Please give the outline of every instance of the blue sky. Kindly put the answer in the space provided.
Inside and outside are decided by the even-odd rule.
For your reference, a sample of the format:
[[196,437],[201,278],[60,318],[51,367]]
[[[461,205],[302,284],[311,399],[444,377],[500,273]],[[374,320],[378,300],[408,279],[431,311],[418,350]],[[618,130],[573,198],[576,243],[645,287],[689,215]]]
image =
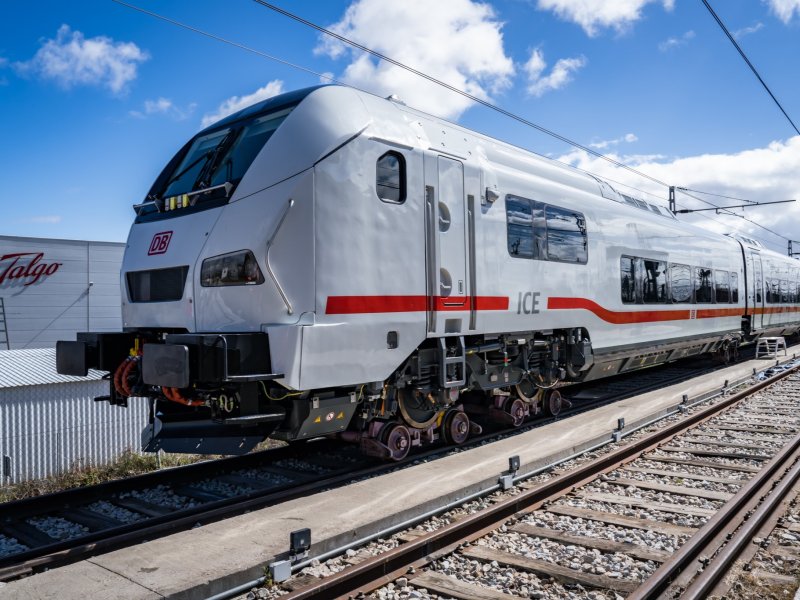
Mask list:
[[[283,7],[468,91],[671,184],[757,200],[800,198],[800,141],[699,0],[496,0],[484,3],[459,0],[389,2],[385,0],[328,0],[324,2],[283,2]],[[0,234],[123,241],[133,216],[131,205],[140,201],[167,160],[208,120],[268,95],[320,83],[319,77],[198,35],[107,0],[80,2],[3,3],[0,12],[0,118],[4,188]],[[318,33],[248,0],[178,2],[139,0],[139,6],[382,95],[394,93],[407,102],[493,136],[608,177],[624,192],[631,186],[665,200],[666,190],[448,92],[321,37]],[[795,122],[800,124],[800,85],[795,58],[800,55],[800,0],[714,0],[710,1]],[[780,206],[750,210],[744,215],[789,237],[799,238],[800,207]],[[688,218],[722,232],[739,227],[782,249],[785,242],[740,218],[712,215]],[[694,198],[678,197],[685,206],[701,206]]]

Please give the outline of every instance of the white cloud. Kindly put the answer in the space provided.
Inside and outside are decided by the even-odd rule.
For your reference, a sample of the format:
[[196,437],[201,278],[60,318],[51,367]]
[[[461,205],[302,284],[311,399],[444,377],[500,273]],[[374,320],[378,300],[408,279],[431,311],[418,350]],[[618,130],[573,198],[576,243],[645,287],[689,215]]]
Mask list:
[[142,119],[152,115],[165,115],[177,120],[183,120],[192,115],[196,107],[196,103],[191,103],[184,108],[179,107],[173,103],[171,99],[160,97],[155,100],[146,99],[143,105],[143,110],[133,110],[129,111],[129,115],[136,118]]
[[106,87],[115,94],[120,94],[125,92],[129,83],[137,77],[138,65],[148,59],[150,55],[131,42],[116,42],[105,35],[87,39],[81,31],[72,31],[68,25],[61,25],[55,39],[45,40],[32,59],[28,61],[15,63],[16,70],[21,74],[33,74],[45,79],[50,79],[66,88],[78,85],[93,85]]
[[[348,8],[341,20],[330,27],[333,31],[484,100],[510,86],[510,79],[514,72],[513,60],[506,55],[503,44],[502,23],[498,21],[491,6],[467,0],[408,0],[398,3],[391,3],[384,0],[355,0]],[[448,118],[457,118],[473,104],[470,100],[405,70],[355,50],[324,35],[314,52],[336,59],[346,58],[351,61],[338,79],[382,96],[394,94],[410,106]]]
[[688,44],[696,35],[693,30],[689,30],[679,37],[671,37],[660,43],[658,47],[661,52],[665,52]]
[[667,11],[674,7],[674,0],[538,0],[537,8],[541,10],[550,10],[563,20],[570,21],[580,25],[590,37],[597,36],[601,28],[611,28],[620,33],[628,29],[633,23],[641,18],[641,12],[645,5],[653,3],[661,3]]
[[591,143],[588,145],[597,149],[605,149],[614,146],[618,145],[621,143],[632,143],[638,141],[638,137],[632,133],[628,133],[623,136],[614,139]]
[[[756,148],[732,154],[710,154],[668,159],[662,157],[608,155],[662,181],[689,188],[758,201],[800,199],[800,181],[797,177],[797,166],[800,162],[800,135],[784,141],[775,141],[762,148]],[[603,177],[651,192],[661,199],[660,205],[666,205],[667,190],[638,176],[582,151],[575,150],[557,159]],[[789,237],[800,231],[800,202],[789,204],[743,210],[746,217]],[[706,213],[696,213],[685,217],[689,222],[721,232],[731,232],[737,229],[774,244],[773,249],[785,248],[784,241],[741,219],[722,215],[712,215],[723,224],[698,216]],[[686,208],[703,208],[700,203],[679,193],[678,204]],[[724,203],[722,199],[694,194],[717,204]],[[610,182],[617,190],[626,191],[626,187]],[[629,191],[625,192],[641,197],[640,193]]]
[[778,18],[786,24],[790,23],[796,12],[799,17],[800,15],[800,0],[764,0],[770,8],[771,12],[775,14]]
[[733,32],[732,35],[737,39],[757,32],[764,28],[764,24],[761,22],[756,22],[754,25],[742,28]]
[[273,80],[268,83],[254,92],[243,96],[233,96],[222,102],[215,112],[204,114],[201,123],[202,127],[206,127],[223,118],[240,110],[258,102],[283,93],[283,81],[279,80]]
[[529,59],[523,67],[528,77],[529,83],[527,89],[528,93],[536,97],[540,97],[549,91],[560,89],[572,81],[572,74],[586,65],[587,61],[583,56],[573,58],[559,59],[555,64],[548,75],[543,75],[547,65],[544,59],[543,54],[540,49],[533,49]]

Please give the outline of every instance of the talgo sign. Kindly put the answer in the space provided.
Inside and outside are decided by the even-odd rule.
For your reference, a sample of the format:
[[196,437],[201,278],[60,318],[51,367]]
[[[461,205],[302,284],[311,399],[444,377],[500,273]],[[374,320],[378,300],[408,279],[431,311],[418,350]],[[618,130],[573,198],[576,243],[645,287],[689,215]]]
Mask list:
[[25,287],[33,284],[56,273],[63,263],[44,261],[44,252],[22,252],[5,254],[0,257],[0,285],[7,283],[20,281]]

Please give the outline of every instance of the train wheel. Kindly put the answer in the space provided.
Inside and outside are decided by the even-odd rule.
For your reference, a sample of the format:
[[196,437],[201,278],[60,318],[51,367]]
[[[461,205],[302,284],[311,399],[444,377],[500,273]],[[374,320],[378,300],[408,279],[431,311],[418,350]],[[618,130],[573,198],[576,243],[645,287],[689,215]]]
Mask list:
[[550,416],[554,417],[559,415],[563,407],[563,399],[559,391],[552,388],[545,393],[544,405],[545,413]]
[[460,410],[451,410],[445,416],[442,425],[442,435],[446,443],[450,444],[461,445],[468,439],[470,431],[470,421],[468,415],[464,412]]
[[504,406],[504,411],[509,414],[512,420],[512,427],[519,427],[524,421],[526,415],[525,404],[521,399],[509,397]]
[[422,429],[426,429],[435,422],[440,415],[440,411],[433,408],[432,403],[426,394],[413,390],[403,388],[397,390],[397,398],[400,411],[402,416],[406,423],[415,428]]
[[403,460],[408,455],[411,445],[411,435],[409,431],[404,425],[397,424],[387,425],[385,429],[385,433],[382,433],[383,442],[389,449],[391,453],[391,459],[397,461]]

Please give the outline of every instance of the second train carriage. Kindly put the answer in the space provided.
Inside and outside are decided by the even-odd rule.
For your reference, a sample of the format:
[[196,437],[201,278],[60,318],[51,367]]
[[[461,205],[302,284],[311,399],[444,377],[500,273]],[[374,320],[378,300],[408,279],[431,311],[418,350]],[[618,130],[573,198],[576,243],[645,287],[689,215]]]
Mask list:
[[[93,367],[111,372],[109,401],[124,405],[131,396],[148,398],[152,420],[142,437],[146,450],[243,453],[267,436],[290,440],[337,434],[359,441],[367,452],[400,459],[412,446],[440,439],[461,443],[473,428],[468,414],[481,413],[513,424],[542,409],[542,393],[563,381],[588,380],[710,351],[729,360],[740,344],[767,333],[792,333],[800,327],[797,262],[764,249],[751,240],[717,235],[678,221],[664,209],[621,194],[597,178],[386,99],[338,86],[321,86],[277,96],[236,113],[198,133],[165,168],[137,209],[122,267],[123,333],[85,333],[58,346],[58,371],[78,375]],[[557,393],[544,406],[558,411]]]

